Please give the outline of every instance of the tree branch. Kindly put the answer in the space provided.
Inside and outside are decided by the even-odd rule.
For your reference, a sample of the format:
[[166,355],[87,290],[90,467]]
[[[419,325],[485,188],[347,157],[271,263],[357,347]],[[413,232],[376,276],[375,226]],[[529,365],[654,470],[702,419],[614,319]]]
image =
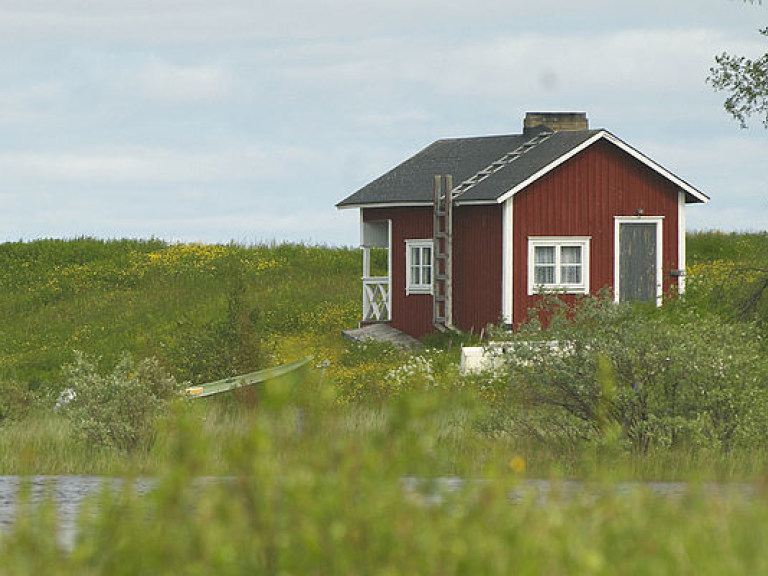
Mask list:
[[[724,91],[730,93],[723,104],[725,108],[740,124],[743,129],[747,127],[746,118],[753,115],[760,115],[763,126],[768,129],[768,53],[754,60],[741,56],[734,56],[725,52],[715,58],[716,66],[709,69],[710,73],[706,80],[716,91]],[[768,27],[759,31],[761,35],[768,37]]]

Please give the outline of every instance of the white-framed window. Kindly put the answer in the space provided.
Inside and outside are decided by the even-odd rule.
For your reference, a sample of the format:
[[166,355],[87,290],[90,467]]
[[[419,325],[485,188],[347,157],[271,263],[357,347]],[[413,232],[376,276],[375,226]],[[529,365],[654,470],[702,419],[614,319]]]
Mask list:
[[590,237],[528,237],[528,294],[532,295],[540,292],[589,293],[589,263]]
[[428,294],[432,292],[433,276],[433,241],[430,239],[421,239],[417,240],[406,240],[406,294]]

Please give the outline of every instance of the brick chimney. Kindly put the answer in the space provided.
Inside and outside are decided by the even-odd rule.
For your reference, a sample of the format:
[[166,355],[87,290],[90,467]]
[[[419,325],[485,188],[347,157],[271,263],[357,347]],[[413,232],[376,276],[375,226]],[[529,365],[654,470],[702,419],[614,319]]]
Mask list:
[[544,126],[555,132],[562,131],[572,131],[589,130],[589,125],[586,112],[527,112],[525,117],[523,130],[524,134],[539,126]]

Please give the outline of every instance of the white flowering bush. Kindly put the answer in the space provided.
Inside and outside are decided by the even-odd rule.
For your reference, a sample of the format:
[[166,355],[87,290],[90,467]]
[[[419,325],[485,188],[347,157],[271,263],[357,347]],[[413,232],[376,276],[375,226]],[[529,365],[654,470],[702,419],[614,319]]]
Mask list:
[[382,383],[382,387],[390,393],[397,394],[406,390],[418,388],[426,388],[435,386],[435,377],[431,360],[423,355],[417,355],[409,358],[401,365],[391,369],[385,374]]
[[458,350],[444,350],[436,348],[425,348],[418,353],[405,356],[398,365],[392,367],[384,374],[379,383],[379,387],[384,395],[398,395],[406,391],[453,390],[464,388],[465,380],[460,377],[457,356]]

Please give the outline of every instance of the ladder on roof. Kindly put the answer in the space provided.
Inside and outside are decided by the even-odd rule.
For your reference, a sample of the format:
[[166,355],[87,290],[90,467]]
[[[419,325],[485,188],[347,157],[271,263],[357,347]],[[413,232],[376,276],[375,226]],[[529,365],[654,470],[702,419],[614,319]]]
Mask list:
[[433,287],[433,325],[440,330],[453,329],[452,306],[452,235],[453,231],[452,204],[453,197],[452,190],[452,175],[434,175],[433,223],[433,252],[434,256]]
[[454,198],[462,194],[497,171],[511,163],[522,155],[548,138],[554,133],[548,131],[541,133],[526,141],[519,147],[496,160],[485,168],[476,173],[471,177],[460,184],[454,189],[453,194]]

